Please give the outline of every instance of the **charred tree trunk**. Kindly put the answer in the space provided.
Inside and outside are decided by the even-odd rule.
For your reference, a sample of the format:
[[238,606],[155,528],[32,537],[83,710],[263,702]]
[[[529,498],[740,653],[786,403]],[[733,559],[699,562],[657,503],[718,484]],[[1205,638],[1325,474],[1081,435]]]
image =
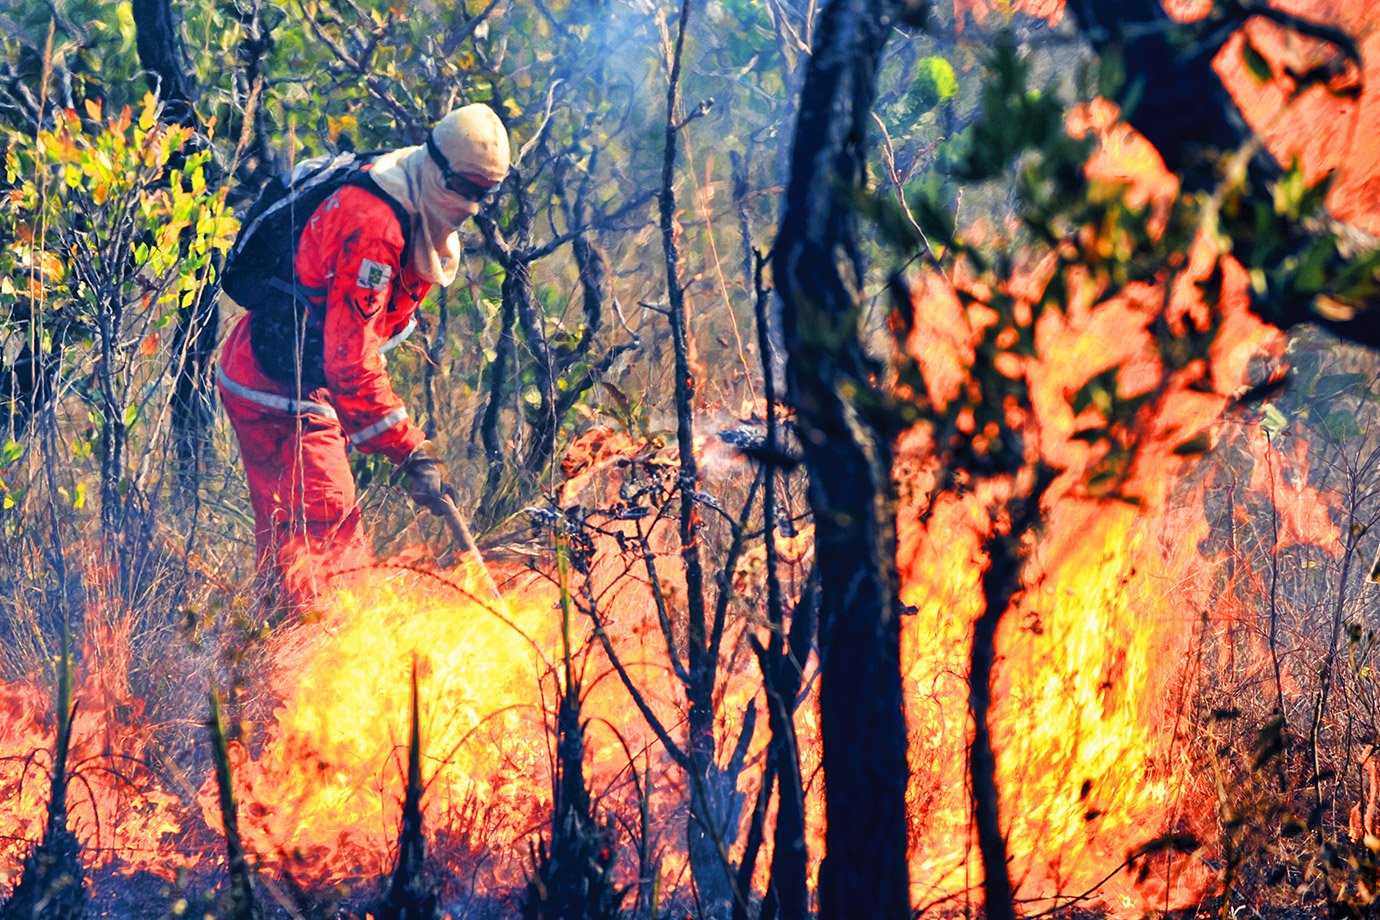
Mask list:
[[985,914],[988,920],[1014,920],[1013,893],[1007,863],[1007,846],[1001,823],[999,788],[996,775],[996,756],[988,720],[992,697],[991,684],[995,661],[995,636],[1000,621],[1018,587],[1022,560],[1013,541],[1003,535],[989,539],[986,548],[990,563],[981,580],[986,607],[974,625],[969,676],[969,703],[974,732],[969,748],[969,773],[974,820],[982,864]]
[[261,915],[255,903],[251,872],[238,828],[238,810],[233,789],[231,768],[221,702],[217,693],[212,692],[210,699],[210,722],[213,761],[218,793],[218,802],[226,839],[227,883],[219,898],[217,915],[225,920],[256,920]]
[[398,859],[386,898],[379,910],[379,920],[440,920],[439,897],[435,887],[428,882],[426,871],[426,850],[421,803],[424,787],[421,774],[421,753],[419,699],[415,662],[414,662],[411,691],[411,728],[407,778],[398,851]]
[[[238,186],[248,197],[251,190],[258,189],[275,171],[276,160],[271,145],[271,132],[261,97],[267,82],[266,64],[275,46],[274,30],[286,15],[275,5],[271,6],[264,0],[253,0],[248,4],[234,4],[231,13],[244,30],[236,54],[239,72],[236,76],[236,89],[243,97],[242,122],[234,130],[238,137],[233,163]],[[233,199],[236,188],[229,192]]]
[[1014,893],[1009,874],[1006,841],[1001,823],[999,786],[997,781],[996,755],[988,719],[992,700],[991,684],[996,658],[996,633],[1002,619],[1022,585],[1021,577],[1028,554],[1027,537],[1041,525],[1041,504],[1055,472],[1042,465],[1036,468],[1030,490],[1010,500],[1006,507],[1006,528],[993,533],[983,544],[989,562],[981,581],[985,609],[974,625],[969,678],[969,702],[974,734],[969,749],[969,773],[975,825],[984,872],[984,901],[987,920],[1015,920],[1013,897]]
[[[801,670],[813,644],[813,592],[806,591],[792,613],[788,632],[775,535],[777,518],[777,465],[781,464],[776,410],[777,394],[768,304],[770,293],[764,281],[765,257],[753,252],[756,325],[766,404],[765,462],[769,465],[764,478],[763,506],[768,622],[772,630],[766,647],[757,644],[769,706],[770,741],[767,774],[779,774],[778,806],[770,878],[761,913],[762,920],[804,918],[808,912],[808,856],[805,834],[804,791],[794,719],[803,674]],[[750,869],[746,884],[740,884],[741,891],[750,891]],[[764,778],[764,795],[770,795],[770,783]]]
[[895,528],[891,422],[875,409],[874,364],[859,341],[861,266],[855,242],[851,195],[863,185],[866,134],[880,60],[892,19],[902,6],[895,0],[834,0],[822,14],[803,87],[784,213],[774,256],[774,276],[782,300],[789,400],[796,406],[816,531],[816,550],[821,586],[819,641],[821,668],[820,699],[826,802],[826,851],[819,878],[820,920],[849,917],[904,918],[909,916],[906,809],[907,749],[900,666],[899,586],[895,565]]
[[479,429],[488,465],[484,490],[479,505],[490,510],[488,520],[500,518],[503,512],[496,509],[500,499],[512,498],[502,494],[505,484],[505,474],[512,475],[517,470],[508,464],[512,448],[504,444],[500,429],[501,419],[512,363],[516,360],[517,327],[528,322],[526,314],[532,312],[529,261],[524,252],[530,241],[531,217],[523,191],[521,174],[514,168],[505,187],[510,188],[516,206],[512,220],[506,230],[500,228],[491,216],[481,213],[475,220],[484,236],[489,254],[505,270],[500,292],[501,305],[500,326],[495,358],[489,369],[489,392]]
[[483,412],[479,417],[479,434],[488,467],[481,506],[487,506],[499,493],[503,480],[505,449],[499,426],[505,392],[516,347],[516,304],[507,290],[510,283],[506,274],[505,276],[499,323],[499,330],[494,359],[487,369],[488,394]]
[[[745,841],[743,856],[737,870],[737,885],[739,891],[748,892],[752,890],[752,882],[758,856],[764,840],[766,814],[770,799],[775,791],[777,769],[773,750],[769,748],[766,755],[761,782]],[[750,906],[746,897],[735,901],[731,918],[735,920],[748,920]],[[767,911],[764,903],[758,915],[765,920]]]
[[556,770],[553,779],[553,808],[550,846],[543,840],[531,850],[533,873],[525,890],[520,914],[526,920],[616,920],[628,890],[616,887],[613,878],[615,843],[611,822],[601,825],[594,816],[593,805],[584,777],[585,742],[582,716],[581,681],[573,663],[570,631],[573,605],[569,583],[570,549],[560,536],[557,549],[561,596],[563,678],[556,725]]
[[170,119],[187,127],[194,124],[195,85],[187,67],[180,37],[179,27],[168,0],[132,0],[132,14],[136,28],[136,46],[140,62],[148,77],[151,90],[160,97],[167,106]]
[[[172,343],[177,366],[172,403],[172,422],[175,448],[183,482],[190,483],[194,491],[214,414],[210,373],[219,325],[218,285],[206,284],[190,307],[180,309]],[[168,0],[133,0],[132,13],[136,28],[136,45],[140,62],[146,73],[151,89],[164,101],[168,120],[196,131],[196,88],[182,47],[179,25]],[[181,167],[182,153],[177,153],[169,163],[170,169]]]

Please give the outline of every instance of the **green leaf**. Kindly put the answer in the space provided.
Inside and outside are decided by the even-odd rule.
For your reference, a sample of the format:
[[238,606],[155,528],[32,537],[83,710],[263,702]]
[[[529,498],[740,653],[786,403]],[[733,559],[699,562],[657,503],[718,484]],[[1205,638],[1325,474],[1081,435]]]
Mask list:
[[1243,56],[1248,72],[1253,78],[1262,83],[1269,82],[1274,78],[1269,62],[1248,38],[1243,45]]
[[1342,442],[1357,440],[1363,435],[1354,413],[1344,410],[1340,410],[1327,414],[1324,419],[1324,425],[1330,435]]
[[1265,404],[1262,414],[1262,425],[1267,433],[1272,438],[1276,437],[1288,426],[1288,419],[1274,403]]
[[915,79],[908,94],[912,117],[926,113],[955,96],[958,90],[958,81],[953,67],[945,58],[938,56],[931,56],[920,59],[916,65]]
[[16,441],[12,439],[8,439],[0,449],[0,463],[7,466],[19,458],[23,452],[22,446]]
[[1211,444],[1209,435],[1205,432],[1201,432],[1176,446],[1171,453],[1177,456],[1199,456],[1206,453],[1210,448]]
[[1335,251],[1335,246],[1332,239],[1325,237],[1314,242],[1304,254],[1297,267],[1293,281],[1294,288],[1299,291],[1312,294],[1324,291],[1327,285],[1326,269]]

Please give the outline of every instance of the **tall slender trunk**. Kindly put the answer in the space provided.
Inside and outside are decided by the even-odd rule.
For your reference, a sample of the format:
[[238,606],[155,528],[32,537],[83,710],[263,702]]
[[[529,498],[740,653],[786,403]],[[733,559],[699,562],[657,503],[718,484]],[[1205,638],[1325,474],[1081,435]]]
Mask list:
[[786,203],[774,257],[774,275],[782,300],[789,400],[796,406],[816,531],[816,553],[821,584],[820,631],[820,702],[826,801],[826,854],[819,875],[820,918],[905,918],[909,916],[905,793],[907,779],[906,740],[900,665],[899,586],[895,565],[895,492],[892,477],[892,434],[886,421],[865,407],[878,404],[872,384],[874,368],[859,339],[861,269],[855,243],[850,196],[863,185],[868,121],[890,18],[901,8],[894,0],[834,0],[822,14],[802,91]]
[[193,107],[196,95],[195,84],[188,70],[181,42],[178,24],[171,7],[170,0],[132,0],[131,10],[136,29],[136,47],[140,62],[147,74],[151,90],[158,94],[167,106],[170,119],[180,124],[191,125],[194,121]]
[[505,445],[501,430],[501,418],[511,371],[510,366],[517,358],[517,328],[523,321],[523,312],[531,310],[531,285],[529,263],[523,254],[530,241],[531,216],[522,190],[520,173],[514,170],[510,178],[513,200],[516,206],[512,220],[506,229],[500,228],[491,217],[482,214],[475,220],[484,235],[489,253],[504,269],[500,293],[500,325],[494,360],[488,369],[488,398],[479,423],[479,432],[488,465],[484,490],[479,505],[486,510],[482,518],[486,520],[500,519],[512,496],[504,493],[505,476],[515,473],[508,461],[511,448]]
[[[762,920],[804,918],[808,911],[808,856],[805,833],[804,791],[794,719],[802,676],[802,667],[813,641],[813,597],[804,593],[792,614],[788,635],[785,620],[785,602],[778,571],[779,557],[775,538],[777,514],[776,464],[780,455],[776,407],[777,393],[768,305],[770,294],[764,282],[765,259],[754,252],[755,315],[766,405],[766,472],[763,491],[763,510],[767,595],[767,618],[772,631],[766,649],[759,648],[769,707],[770,740],[768,770],[779,775],[778,807],[769,885],[762,907]],[[769,785],[764,778],[765,791],[769,793]]]
[[735,792],[715,760],[713,691],[717,672],[719,631],[708,622],[703,567],[700,548],[701,530],[697,499],[700,478],[694,444],[694,419],[697,384],[689,359],[691,335],[684,286],[681,281],[674,183],[680,129],[680,81],[686,30],[692,6],[690,0],[682,0],[668,84],[662,180],[659,198],[659,219],[667,274],[668,316],[672,338],[679,463],[679,540],[687,593],[688,734],[687,749],[690,773],[690,817],[687,842],[692,871],[699,896],[701,914],[706,917],[725,917],[731,908],[733,884],[725,834]]
[[1007,865],[1007,846],[1001,823],[999,789],[996,773],[997,767],[989,720],[992,698],[991,685],[995,662],[995,639],[998,626],[1018,586],[1023,559],[1014,540],[1006,536],[995,536],[986,543],[989,564],[981,579],[986,608],[974,625],[969,674],[969,703],[974,732],[969,748],[969,773],[975,826],[984,873],[983,882],[985,912],[989,920],[1012,920],[1014,916],[1012,886]]
[[974,734],[969,749],[969,773],[975,825],[984,872],[985,913],[989,920],[1015,920],[1014,891],[1008,872],[1006,839],[1002,830],[996,756],[989,721],[992,699],[991,686],[996,658],[996,634],[1001,621],[1021,585],[1021,578],[1027,558],[1027,537],[1041,525],[1041,504],[1054,476],[1054,471],[1040,464],[1029,489],[1007,502],[1008,529],[990,535],[984,546],[989,562],[981,581],[985,610],[974,625],[969,676],[969,702]]

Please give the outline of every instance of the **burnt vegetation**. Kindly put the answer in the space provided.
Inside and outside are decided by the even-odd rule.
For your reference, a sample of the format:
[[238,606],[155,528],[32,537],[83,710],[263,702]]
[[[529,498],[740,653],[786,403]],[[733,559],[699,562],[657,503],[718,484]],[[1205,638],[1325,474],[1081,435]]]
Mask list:
[[[1191,14],[1155,0],[1053,2],[488,0],[420,7],[352,0],[71,1],[0,12],[0,308],[0,920],[175,917],[603,920],[1098,916],[1370,916],[1380,895],[1380,642],[1374,569],[1380,505],[1380,220],[1375,203],[1371,4],[1214,1]],[[340,573],[321,616],[288,622],[258,600],[249,499],[213,387],[216,339],[241,310],[216,285],[237,221],[265,181],[312,154],[418,144],[437,117],[468,101],[491,104],[513,138],[513,170],[465,233],[461,277],[426,304],[418,336],[389,356],[392,382],[443,454],[465,524],[415,514],[378,458],[352,455],[377,563]]]

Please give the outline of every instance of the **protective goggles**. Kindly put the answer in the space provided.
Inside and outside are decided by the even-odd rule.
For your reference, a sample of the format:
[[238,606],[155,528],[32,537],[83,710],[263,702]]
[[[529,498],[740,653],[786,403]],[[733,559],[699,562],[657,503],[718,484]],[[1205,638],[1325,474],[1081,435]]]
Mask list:
[[432,135],[428,134],[426,141],[426,146],[429,154],[440,170],[445,187],[454,194],[483,206],[497,190],[498,185],[490,186],[481,185],[470,178],[453,170],[436,144]]

